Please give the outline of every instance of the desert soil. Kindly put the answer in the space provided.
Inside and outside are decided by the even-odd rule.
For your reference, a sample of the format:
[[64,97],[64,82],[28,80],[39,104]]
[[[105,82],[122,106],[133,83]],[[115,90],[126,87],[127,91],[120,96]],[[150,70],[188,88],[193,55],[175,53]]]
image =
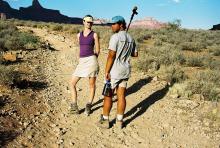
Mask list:
[[[189,100],[173,97],[169,93],[169,85],[164,81],[154,78],[149,75],[133,70],[132,75],[128,82],[127,105],[125,115],[125,127],[122,129],[118,129],[113,126],[109,129],[101,129],[96,125],[102,112],[103,98],[101,94],[103,86],[104,69],[107,56],[107,51],[103,50],[98,58],[100,67],[100,71],[97,80],[97,87],[91,116],[86,116],[83,112],[89,93],[88,79],[86,78],[80,80],[77,86],[78,94],[78,103],[81,110],[81,115],[73,115],[69,114],[69,105],[71,101],[70,84],[71,75],[78,62],[78,47],[75,43],[75,36],[67,35],[42,29],[23,27],[18,27],[22,30],[31,30],[45,42],[53,47],[53,50],[47,50],[41,55],[37,57],[38,62],[37,66],[43,69],[48,86],[39,92],[38,97],[42,106],[46,109],[35,113],[31,121],[27,123],[22,123],[25,127],[22,133],[9,143],[7,147],[49,147],[53,148],[64,147],[106,147],[119,148],[128,147],[165,148],[220,148],[220,127],[219,122],[211,120],[206,114],[218,111],[213,110],[213,104],[207,101]],[[117,102],[115,100],[110,117],[111,125],[114,125]]]

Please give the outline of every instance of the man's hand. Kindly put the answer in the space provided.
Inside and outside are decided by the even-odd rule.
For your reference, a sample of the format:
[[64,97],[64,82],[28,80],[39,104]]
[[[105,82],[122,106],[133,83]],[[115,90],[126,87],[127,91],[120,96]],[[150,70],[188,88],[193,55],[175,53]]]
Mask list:
[[110,73],[106,73],[105,75],[105,79],[109,81],[111,78]]

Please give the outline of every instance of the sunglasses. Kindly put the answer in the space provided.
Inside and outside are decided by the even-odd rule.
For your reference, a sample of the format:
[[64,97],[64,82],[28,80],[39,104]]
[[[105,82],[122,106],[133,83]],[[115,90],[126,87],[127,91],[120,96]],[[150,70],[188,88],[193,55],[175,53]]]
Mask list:
[[93,24],[93,22],[91,22],[83,21],[87,23]]

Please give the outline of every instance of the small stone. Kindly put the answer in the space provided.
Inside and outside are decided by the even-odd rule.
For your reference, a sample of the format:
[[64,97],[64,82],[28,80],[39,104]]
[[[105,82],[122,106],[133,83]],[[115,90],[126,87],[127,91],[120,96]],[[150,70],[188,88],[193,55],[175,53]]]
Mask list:
[[54,127],[53,128],[57,126],[56,124],[50,124],[50,127]]
[[212,114],[215,115],[217,114],[218,110],[217,108],[216,108],[212,110]]
[[30,141],[33,137],[33,135],[28,135],[27,139],[28,138]]
[[77,88],[77,91],[82,91],[82,89],[81,88]]
[[70,143],[71,146],[75,145],[75,144],[72,140]]
[[158,76],[155,76],[153,79],[153,81],[158,81]]
[[5,53],[3,56],[3,59],[6,61],[14,62],[17,61],[17,55],[10,52],[7,52],[9,53]]
[[28,122],[24,122],[23,125],[25,128],[30,124]]

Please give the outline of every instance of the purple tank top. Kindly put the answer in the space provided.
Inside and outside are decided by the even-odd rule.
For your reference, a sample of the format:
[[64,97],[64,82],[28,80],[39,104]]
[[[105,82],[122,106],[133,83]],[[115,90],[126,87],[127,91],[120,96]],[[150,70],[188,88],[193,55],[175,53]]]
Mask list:
[[87,36],[87,37],[84,36],[82,31],[80,34],[79,40],[80,48],[80,57],[87,57],[93,55],[94,55],[94,46],[95,42],[94,37],[94,33],[92,30]]

